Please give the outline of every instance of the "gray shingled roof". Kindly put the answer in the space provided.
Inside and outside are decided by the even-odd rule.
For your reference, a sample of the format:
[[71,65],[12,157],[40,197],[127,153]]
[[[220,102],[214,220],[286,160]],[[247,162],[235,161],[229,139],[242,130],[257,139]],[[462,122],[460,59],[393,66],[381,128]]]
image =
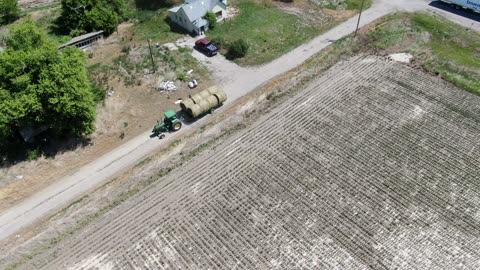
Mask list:
[[202,18],[201,18],[199,19],[198,19],[194,25],[198,27],[200,27],[204,26],[208,24],[208,21]]
[[199,20],[197,24],[197,25],[201,26],[204,20],[200,19],[207,13],[207,11],[211,10],[217,5],[222,5],[222,3],[218,0],[187,0],[185,4],[179,7],[176,7],[169,10],[170,11],[176,13],[179,9],[183,9],[185,12],[189,20],[192,22],[196,20]]

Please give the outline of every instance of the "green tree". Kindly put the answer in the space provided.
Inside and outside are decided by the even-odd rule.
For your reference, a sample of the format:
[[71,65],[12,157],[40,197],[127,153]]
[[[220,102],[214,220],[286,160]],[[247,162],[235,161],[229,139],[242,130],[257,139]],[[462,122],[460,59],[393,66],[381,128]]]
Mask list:
[[19,18],[21,11],[18,5],[18,1],[16,0],[1,0],[0,3],[0,25],[7,24]]
[[61,5],[62,12],[58,23],[63,26],[68,33],[76,35],[89,32],[103,30],[108,34],[114,31],[120,22],[127,18],[128,14],[128,9],[127,0],[62,0]]
[[76,48],[69,47],[59,52],[55,43],[41,30],[36,27],[33,21],[29,20],[22,23],[11,26],[6,41],[7,49],[0,54],[0,141],[13,135],[14,131],[29,127],[35,128],[44,127],[49,129],[54,134],[58,135],[71,134],[76,135],[89,134],[94,131],[95,106],[94,95],[87,75],[85,54]]
[[241,58],[245,56],[249,48],[249,46],[246,41],[242,39],[238,39],[238,40],[232,42],[228,44],[228,50],[226,56],[227,59],[232,60],[237,58]]
[[216,14],[210,11],[208,11],[204,17],[209,23],[209,28],[213,30],[217,25],[218,24]]

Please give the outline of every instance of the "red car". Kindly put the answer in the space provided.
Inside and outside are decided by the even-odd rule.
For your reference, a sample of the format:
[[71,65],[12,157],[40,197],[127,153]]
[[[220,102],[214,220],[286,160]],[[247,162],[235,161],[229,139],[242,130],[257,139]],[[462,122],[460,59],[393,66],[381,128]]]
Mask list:
[[209,41],[205,39],[200,39],[195,42],[195,48],[200,51],[204,53],[209,56],[213,56],[217,54],[219,50],[218,47]]

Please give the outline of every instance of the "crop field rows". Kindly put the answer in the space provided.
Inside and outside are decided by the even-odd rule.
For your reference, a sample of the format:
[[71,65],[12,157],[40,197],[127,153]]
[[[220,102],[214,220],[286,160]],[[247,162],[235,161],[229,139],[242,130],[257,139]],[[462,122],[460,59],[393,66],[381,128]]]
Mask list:
[[211,153],[201,155],[145,192],[119,206],[98,221],[22,265],[26,269],[322,269],[480,269],[480,98],[450,86],[421,72],[375,57],[363,56],[338,64],[304,90],[268,114],[263,116],[252,126],[229,139]]

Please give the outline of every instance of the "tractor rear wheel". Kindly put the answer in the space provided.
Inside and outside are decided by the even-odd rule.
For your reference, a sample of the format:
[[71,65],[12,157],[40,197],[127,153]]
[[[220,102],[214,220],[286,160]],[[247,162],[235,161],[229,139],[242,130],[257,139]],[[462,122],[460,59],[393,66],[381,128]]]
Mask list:
[[182,125],[182,123],[180,122],[176,122],[178,123],[175,123],[173,127],[173,131],[177,131],[181,129]]

